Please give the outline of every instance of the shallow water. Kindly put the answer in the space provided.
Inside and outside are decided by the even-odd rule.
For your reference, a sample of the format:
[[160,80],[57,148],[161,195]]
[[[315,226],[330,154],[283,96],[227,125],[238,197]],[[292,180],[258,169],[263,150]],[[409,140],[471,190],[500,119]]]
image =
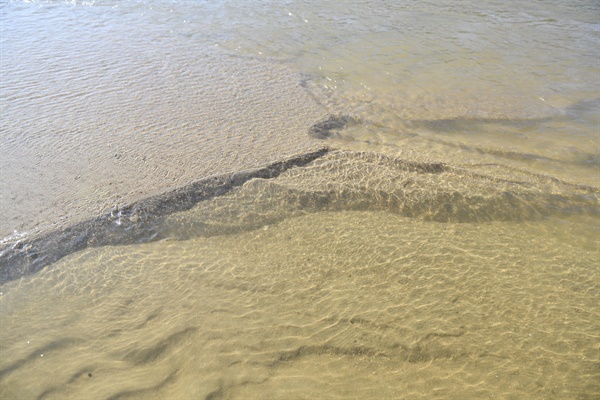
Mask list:
[[305,135],[308,128],[326,114],[298,84],[298,73],[285,66],[246,60],[215,50],[213,46],[170,29],[154,15],[144,19],[143,12],[152,5],[120,3],[89,6],[64,4],[60,2],[25,3],[15,2],[2,7],[2,87],[1,96],[2,156],[0,160],[1,209],[0,236],[19,235],[31,231],[61,228],[110,210],[116,205],[123,205],[206,176],[265,164],[322,146]]
[[597,252],[580,244],[564,229],[579,222],[548,220],[534,224],[513,222],[480,224],[424,222],[385,212],[340,211],[309,214],[241,233],[178,241],[170,240],[139,246],[121,246],[84,250],[27,279],[4,284],[2,300],[2,393],[4,398],[342,398],[431,398],[432,394],[445,398],[593,398],[599,389],[597,347],[599,322]]
[[600,7],[594,2],[462,2],[321,2],[59,1],[1,2],[1,82],[0,233],[5,237],[0,254],[0,398],[100,398],[557,398],[591,399],[600,396],[600,272],[599,167],[600,92],[599,71]]

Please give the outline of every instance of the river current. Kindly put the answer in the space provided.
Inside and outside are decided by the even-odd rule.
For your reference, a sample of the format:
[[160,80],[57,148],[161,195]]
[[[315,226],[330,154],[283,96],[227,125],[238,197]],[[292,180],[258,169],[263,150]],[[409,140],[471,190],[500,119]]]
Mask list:
[[0,397],[4,399],[311,399],[315,398],[464,399],[496,398],[593,399],[600,395],[600,162],[600,7],[597,1],[344,1],[39,1],[0,1],[0,273]]

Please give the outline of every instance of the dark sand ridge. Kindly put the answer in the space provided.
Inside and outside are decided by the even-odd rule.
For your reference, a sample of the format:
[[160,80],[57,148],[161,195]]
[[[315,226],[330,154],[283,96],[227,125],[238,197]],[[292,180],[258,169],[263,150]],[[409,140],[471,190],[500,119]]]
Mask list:
[[86,220],[63,228],[31,235],[21,240],[12,240],[0,247],[0,284],[35,272],[71,253],[89,247],[149,242],[159,239],[160,224],[169,214],[184,211],[194,207],[197,203],[221,196],[253,179],[268,179],[276,177],[290,168],[302,166],[326,154],[329,149],[324,148],[271,164],[265,167],[218,175],[214,175],[187,185],[122,207],[113,209],[110,213]]
[[325,148],[262,167],[229,174],[215,175],[174,190],[130,204],[99,217],[7,246],[0,253],[0,283],[33,273],[69,254],[88,247],[142,243],[166,239],[186,240],[195,237],[229,234],[256,229],[291,218],[321,211],[383,211],[425,221],[450,222],[478,222],[535,220],[552,216],[597,215],[599,194],[595,187],[571,184],[555,178],[495,165],[471,165],[463,166],[432,162],[414,161],[377,154],[346,151],[331,151]]

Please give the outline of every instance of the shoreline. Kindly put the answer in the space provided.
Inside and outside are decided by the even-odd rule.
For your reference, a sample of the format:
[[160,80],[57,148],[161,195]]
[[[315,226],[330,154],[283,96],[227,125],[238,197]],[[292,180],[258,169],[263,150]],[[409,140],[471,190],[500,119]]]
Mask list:
[[[45,80],[34,80],[34,72],[26,69],[11,72],[2,83],[8,93],[15,92],[4,103],[1,117],[3,154],[0,160],[0,211],[3,215],[0,225],[0,237],[17,236],[21,233],[59,229],[109,211],[117,204],[130,203],[194,181],[200,177],[226,173],[272,163],[282,158],[312,151],[322,147],[322,143],[306,134],[313,125],[329,115],[301,85],[301,74],[290,66],[236,57],[217,48],[205,47],[195,48],[192,57],[184,43],[173,43],[174,55],[167,66],[150,49],[141,45],[140,50],[153,63],[141,70],[138,58],[128,57],[117,65],[101,63],[106,54],[88,47],[84,53],[93,61],[86,69],[75,69],[69,80],[76,83],[66,88],[52,83],[63,78],[59,70],[43,71]],[[79,65],[74,57],[65,61],[69,70]],[[22,86],[46,95],[32,97],[28,90],[16,90]],[[24,62],[25,66],[36,69],[38,64]],[[45,53],[45,47],[30,50]],[[47,59],[52,62],[54,54],[48,53]]]
[[[477,223],[534,221],[557,217],[564,218],[577,215],[598,217],[599,192],[597,188],[560,181],[552,177],[523,172],[508,179],[497,171],[490,171],[483,167],[455,165],[398,158],[376,153],[334,149],[323,146],[317,150],[301,154],[259,167],[228,173],[211,175],[183,186],[133,202],[69,226],[21,237],[0,245],[0,284],[32,274],[70,254],[88,247],[139,244],[174,238],[185,238],[196,235],[211,236],[256,229],[276,223],[288,218],[321,211],[383,211],[426,222],[441,223]],[[206,204],[197,210],[190,210],[201,203]],[[239,205],[248,211],[240,214]]]
[[331,150],[327,147],[278,161],[265,166],[242,170],[237,172],[213,175],[174,189],[127,204],[120,208],[116,207],[111,212],[58,229],[33,233],[12,241],[5,240],[0,249],[0,285],[12,280],[35,273],[65,256],[87,247],[96,247],[108,245],[140,243],[152,241],[157,220],[172,213],[190,209],[199,202],[223,195],[250,180],[256,178],[269,179],[274,178],[290,168],[303,166],[325,155]]

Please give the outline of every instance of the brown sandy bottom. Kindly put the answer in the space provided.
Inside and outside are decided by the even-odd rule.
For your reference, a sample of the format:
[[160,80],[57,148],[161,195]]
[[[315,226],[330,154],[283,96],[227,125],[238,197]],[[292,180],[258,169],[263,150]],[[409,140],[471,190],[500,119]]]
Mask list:
[[578,218],[527,223],[497,222],[478,224],[425,222],[386,212],[316,212],[232,235],[194,238],[186,241],[166,240],[149,244],[85,249],[36,274],[2,286],[0,393],[2,398],[36,399],[73,398],[148,399],[171,398],[239,399],[324,398],[595,398],[600,391],[598,345],[599,327],[597,250],[577,243]]
[[[393,12],[392,31],[356,36],[356,25],[346,32],[335,22],[355,13],[369,30],[384,26],[367,3],[310,7],[306,20],[296,18],[300,11],[233,2],[220,17],[180,30],[192,14],[188,8],[141,17],[137,4],[123,12],[95,7],[12,7],[4,14],[3,91],[0,119],[3,153],[0,159],[0,238],[18,232],[5,243],[17,258],[0,258],[0,268],[16,270],[0,287],[0,399],[140,399],[487,398],[598,398],[600,394],[599,225],[598,150],[589,134],[597,125],[597,95],[586,78],[595,73],[595,59],[586,67],[593,40],[558,29],[553,35],[536,22],[521,23],[522,11],[503,29],[514,38],[513,56],[498,64],[495,42],[503,49],[506,35],[478,36],[493,46],[459,49],[446,41],[454,26],[469,27],[462,8],[453,18],[424,6],[423,18]],[[276,180],[239,172],[321,149],[323,145],[357,151],[331,151],[305,167],[285,169]],[[217,194],[189,209],[178,200],[197,199],[196,182],[216,177]],[[402,53],[387,47],[379,60],[368,62],[374,43],[398,43]],[[66,243],[51,264],[31,276],[57,246]],[[554,14],[582,22],[580,8]],[[384,65],[397,65],[390,81],[384,74]],[[232,185],[238,173],[249,178],[238,186]],[[493,76],[470,74],[474,67]],[[399,55],[414,55],[398,65]],[[539,22],[547,23],[547,5]],[[484,27],[478,14],[473,27]]]

